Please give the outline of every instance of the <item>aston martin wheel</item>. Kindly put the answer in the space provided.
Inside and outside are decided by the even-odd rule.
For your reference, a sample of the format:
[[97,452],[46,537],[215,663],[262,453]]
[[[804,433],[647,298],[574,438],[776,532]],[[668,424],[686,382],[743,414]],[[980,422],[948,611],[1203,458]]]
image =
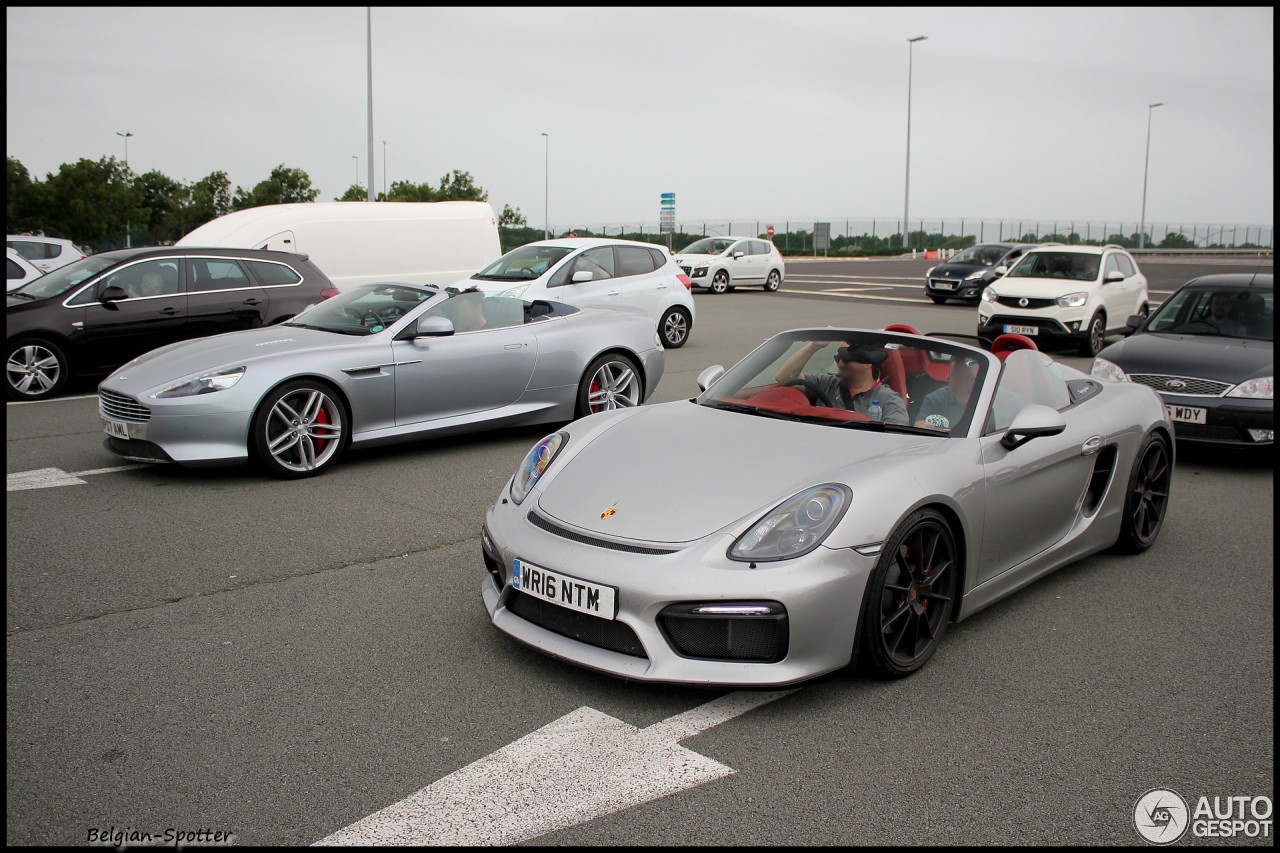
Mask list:
[[643,400],[642,381],[637,367],[629,357],[619,354],[606,354],[594,360],[585,372],[578,393],[576,416],[580,417],[602,411],[638,406]]
[[710,287],[710,291],[715,294],[724,294],[729,288],[729,276],[726,271],[721,270],[716,272],[712,279]]
[[256,458],[270,473],[283,478],[302,478],[320,474],[335,463],[350,442],[350,420],[345,403],[329,385],[315,380],[298,380],[282,385],[264,399],[254,416],[251,427],[251,445]]
[[40,400],[48,398],[59,392],[67,382],[69,371],[68,361],[64,353],[56,344],[44,339],[26,339],[11,343],[7,348],[6,362],[7,396],[13,400]]
[[1145,439],[1138,454],[1128,482],[1121,531],[1115,547],[1118,552],[1134,554],[1144,551],[1153,544],[1162,526],[1169,500],[1172,472],[1172,462],[1166,440],[1154,432]]
[[684,308],[677,306],[671,306],[663,315],[659,325],[659,332],[663,347],[669,349],[679,348],[687,341],[691,324],[689,314]]
[[887,541],[869,581],[862,612],[861,658],[865,666],[876,675],[893,678],[906,676],[921,668],[932,656],[946,631],[953,610],[957,587],[958,557],[954,536],[946,519],[935,510],[921,509],[909,516]]
[[1089,323],[1086,337],[1080,346],[1080,354],[1087,357],[1094,357],[1105,347],[1105,322],[1101,313],[1095,313]]
[[781,276],[777,270],[772,270],[769,274],[763,289],[767,292],[775,292],[779,289],[781,282]]

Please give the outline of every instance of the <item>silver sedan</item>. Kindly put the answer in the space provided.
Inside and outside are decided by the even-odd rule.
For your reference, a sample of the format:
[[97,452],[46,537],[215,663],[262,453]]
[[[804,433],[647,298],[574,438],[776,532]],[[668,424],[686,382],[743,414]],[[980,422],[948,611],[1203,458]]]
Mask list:
[[315,475],[331,467],[350,445],[365,446],[507,426],[565,422],[591,413],[640,405],[655,389],[664,371],[664,350],[651,322],[645,315],[620,309],[580,309],[560,303],[442,290],[434,286],[392,283],[364,285],[317,304],[279,325],[178,343],[152,351],[122,366],[98,386],[106,448],[130,460],[210,465],[259,460],[269,472],[287,479]]

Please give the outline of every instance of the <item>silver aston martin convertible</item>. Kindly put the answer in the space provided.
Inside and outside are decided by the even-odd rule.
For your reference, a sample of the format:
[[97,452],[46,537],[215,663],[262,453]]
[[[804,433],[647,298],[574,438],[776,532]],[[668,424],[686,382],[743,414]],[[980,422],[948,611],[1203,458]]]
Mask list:
[[609,308],[578,309],[558,302],[491,296],[475,291],[442,291],[435,286],[390,283],[364,285],[314,305],[282,324],[188,341],[156,349],[122,366],[98,386],[106,448],[130,460],[200,465],[242,462],[254,456],[273,474],[293,479],[317,474],[332,466],[350,444],[364,446],[499,427],[561,422],[592,413],[641,405],[662,377],[665,352],[647,315]]
[[[1050,359],[1025,336],[1001,336],[988,351],[960,342],[905,332],[826,328],[787,331],[768,340],[731,369],[709,368],[699,378],[699,398],[586,416],[535,444],[486,515],[482,533],[484,603],[496,628],[544,653],[625,678],[689,684],[785,686],[859,661],[881,676],[904,677],[928,662],[949,626],[1067,563],[1110,547],[1135,554],[1154,544],[1168,505],[1174,458],[1173,432],[1158,395],[1144,386],[1100,381]],[[672,471],[694,486],[673,488]]]

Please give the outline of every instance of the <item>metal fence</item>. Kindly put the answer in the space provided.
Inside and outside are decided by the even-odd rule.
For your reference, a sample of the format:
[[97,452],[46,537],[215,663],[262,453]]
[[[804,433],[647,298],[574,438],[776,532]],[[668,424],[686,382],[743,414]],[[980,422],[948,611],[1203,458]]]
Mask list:
[[[918,235],[948,238],[973,238],[978,242],[1019,240],[1073,242],[1112,242],[1114,237],[1135,238],[1140,230],[1137,221],[1092,221],[1012,219],[974,219],[957,218],[912,220],[910,232],[915,243]],[[771,226],[775,231],[775,242],[781,245],[793,235],[811,235],[817,222],[830,223],[832,239],[868,237],[881,240],[902,239],[901,219],[839,219],[832,217],[814,217],[806,219],[767,218],[712,220],[675,220],[675,233],[709,236],[763,236]],[[1153,247],[1174,242],[1175,248],[1254,247],[1274,248],[1274,230],[1272,225],[1181,223],[1145,223],[1146,245]],[[560,234],[577,229],[608,235],[660,233],[659,222],[629,222],[555,224],[550,233]]]

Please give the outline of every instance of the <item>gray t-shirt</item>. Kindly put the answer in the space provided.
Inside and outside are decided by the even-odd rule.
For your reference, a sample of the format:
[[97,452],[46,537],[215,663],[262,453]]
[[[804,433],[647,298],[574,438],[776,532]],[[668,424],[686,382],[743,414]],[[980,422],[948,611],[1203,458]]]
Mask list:
[[[900,396],[887,385],[882,384],[853,396],[847,409],[866,415],[873,401],[878,400],[882,409],[882,420],[887,423],[905,424],[909,423],[906,405]],[[807,374],[803,377],[814,383],[830,400],[838,405],[842,403],[841,389],[842,381],[838,375],[829,372],[818,374]]]

